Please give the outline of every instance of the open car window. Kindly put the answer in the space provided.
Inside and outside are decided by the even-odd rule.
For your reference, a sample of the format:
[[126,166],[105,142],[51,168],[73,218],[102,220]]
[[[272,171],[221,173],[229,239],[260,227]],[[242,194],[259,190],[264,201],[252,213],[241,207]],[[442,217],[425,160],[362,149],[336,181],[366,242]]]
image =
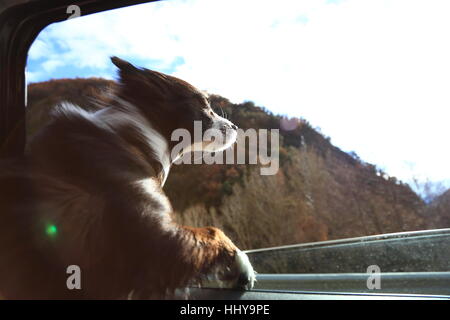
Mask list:
[[[447,58],[449,51],[440,39],[447,23],[441,12],[450,12],[446,5],[427,8],[421,30],[415,19],[425,5],[414,4],[406,14],[401,3],[361,5],[352,0],[310,2],[282,1],[278,3],[251,1],[245,4],[220,0],[210,2],[176,1],[148,3],[111,10],[93,10],[90,5],[57,17],[37,35],[27,54],[26,69],[23,60],[19,72],[26,72],[27,80],[22,75],[10,83],[23,83],[14,100],[4,101],[2,106],[16,105],[18,111],[2,113],[17,120],[23,115],[26,121],[8,121],[3,116],[2,139],[13,129],[18,138],[8,140],[13,153],[27,152],[28,144],[48,121],[51,109],[66,101],[88,111],[99,111],[94,99],[106,96],[117,88],[115,67],[108,63],[110,55],[119,55],[139,66],[176,76],[195,84],[208,94],[208,102],[216,113],[231,120],[244,133],[242,162],[238,161],[238,145],[233,146],[234,155],[216,163],[195,162],[199,155],[193,155],[192,162],[174,165],[164,187],[174,209],[174,217],[179,224],[200,227],[210,225],[220,228],[246,253],[258,274],[254,290],[247,293],[221,290],[213,282],[194,290],[201,297],[264,299],[276,292],[286,299],[324,297],[344,298],[348,295],[379,297],[450,297],[450,177],[447,173],[448,153],[445,148],[447,93],[443,84],[450,69]],[[26,108],[22,102],[25,86],[27,90]],[[253,159],[250,149],[252,142],[256,147]]]

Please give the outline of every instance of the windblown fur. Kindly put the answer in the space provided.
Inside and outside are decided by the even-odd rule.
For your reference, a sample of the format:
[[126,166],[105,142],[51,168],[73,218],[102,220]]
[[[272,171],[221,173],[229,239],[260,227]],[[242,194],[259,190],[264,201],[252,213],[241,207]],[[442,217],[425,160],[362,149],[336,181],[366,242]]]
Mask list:
[[[231,130],[237,129],[232,123],[213,113],[205,95],[182,80],[150,70],[136,68],[127,62],[117,58],[111,58],[120,71],[119,91],[114,94],[112,103],[95,112],[87,112],[76,106],[66,103],[55,109],[52,121],[42,129],[30,144],[29,154],[20,159],[10,159],[1,161],[0,182],[0,295],[8,299],[85,299],[160,298],[168,297],[176,289],[213,276],[229,286],[253,285],[254,273],[248,261],[243,264],[242,253],[222,231],[213,227],[191,228],[174,224],[170,203],[162,189],[171,165],[170,151],[173,146],[169,136],[174,129],[184,128],[193,132],[193,120],[202,121],[206,129],[215,124]],[[81,289],[69,290],[66,283],[68,276],[66,270],[69,265],[78,265],[81,271]],[[46,232],[49,226],[55,227],[53,234]]]

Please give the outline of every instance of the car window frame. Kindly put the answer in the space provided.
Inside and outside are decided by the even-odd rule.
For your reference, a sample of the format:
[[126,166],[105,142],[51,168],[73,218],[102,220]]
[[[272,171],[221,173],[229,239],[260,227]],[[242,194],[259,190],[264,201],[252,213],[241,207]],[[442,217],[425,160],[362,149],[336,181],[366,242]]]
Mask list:
[[123,7],[152,2],[159,0],[117,0],[113,1],[107,0],[62,0],[58,1],[38,0],[4,0],[0,6],[0,158],[19,156],[24,153],[26,138],[25,111],[26,105],[26,84],[25,71],[28,52],[33,42],[41,31],[50,24],[66,20],[70,15],[66,9],[71,5],[76,5],[80,7],[80,11],[82,16]]
[[[56,1],[40,0],[5,0],[0,8],[0,158],[4,157],[19,156],[23,154],[25,147],[26,128],[25,121],[26,97],[26,85],[25,70],[28,52],[33,42],[41,31],[50,24],[68,19],[67,7],[71,5],[79,5],[82,16],[105,11],[140,4],[154,2],[158,0],[67,0]],[[192,288],[192,298],[201,297],[215,299],[357,299],[394,299],[399,298],[438,299],[443,297],[418,295],[382,295],[351,293],[300,292],[290,293],[273,290],[255,290],[246,292],[234,290],[204,289]]]

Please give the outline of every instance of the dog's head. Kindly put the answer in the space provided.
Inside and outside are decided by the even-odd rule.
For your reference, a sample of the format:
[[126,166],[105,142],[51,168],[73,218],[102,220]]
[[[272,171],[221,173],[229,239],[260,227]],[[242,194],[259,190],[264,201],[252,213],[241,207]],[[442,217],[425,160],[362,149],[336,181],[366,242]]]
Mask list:
[[[120,82],[118,96],[137,107],[145,116],[154,129],[160,133],[167,141],[171,148],[177,143],[171,140],[172,133],[178,129],[186,129],[192,137],[192,143],[182,152],[188,152],[194,149],[200,151],[214,152],[226,149],[236,141],[237,133],[237,127],[230,121],[220,116],[212,109],[207,95],[181,79],[154,71],[142,68],[137,68],[128,62],[113,56],[111,61],[119,68]],[[201,136],[197,132],[201,130]],[[202,137],[210,137],[205,139]]]

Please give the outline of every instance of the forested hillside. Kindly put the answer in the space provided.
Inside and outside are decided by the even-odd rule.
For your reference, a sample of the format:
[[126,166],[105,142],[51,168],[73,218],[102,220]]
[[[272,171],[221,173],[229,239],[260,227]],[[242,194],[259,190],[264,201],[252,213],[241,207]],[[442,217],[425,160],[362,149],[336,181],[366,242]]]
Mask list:
[[[329,139],[316,130],[305,119],[289,119],[272,113],[249,102],[238,104],[230,103],[227,99],[217,95],[212,95],[212,105],[220,115],[223,110],[239,128],[279,129],[281,137],[280,146],[280,169],[276,175],[261,176],[257,165],[174,165],[164,188],[170,199],[180,222],[191,225],[213,225],[223,228],[238,245],[245,249],[359,236],[391,232],[450,227],[450,198],[448,192],[428,205],[405,184],[392,177],[388,177],[373,165],[366,163],[353,154],[347,154],[331,144]],[[107,90],[114,90],[115,83],[108,80],[91,78],[54,80],[29,85],[27,114],[28,140],[48,119],[48,111],[60,101],[70,101],[85,109],[94,110],[98,107],[91,101]]]

